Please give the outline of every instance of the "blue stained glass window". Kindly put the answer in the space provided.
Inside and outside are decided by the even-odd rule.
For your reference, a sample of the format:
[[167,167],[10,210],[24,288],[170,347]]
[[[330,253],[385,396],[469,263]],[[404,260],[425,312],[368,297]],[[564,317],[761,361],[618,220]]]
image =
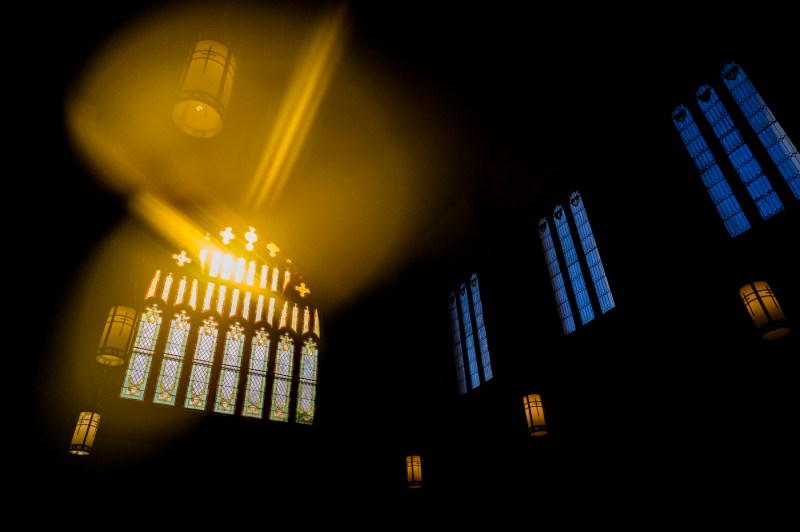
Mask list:
[[562,252],[567,268],[568,275],[571,283],[573,293],[577,302],[578,310],[582,324],[586,324],[594,318],[594,314],[589,296],[581,270],[578,255],[571,234],[566,216],[565,217],[563,209],[559,204],[554,211],[554,217],[556,229],[558,234]]
[[565,284],[560,268],[549,225],[546,219],[542,218],[539,223],[539,233],[555,299],[564,334],[568,334],[574,331],[576,327],[569,302]]
[[578,192],[573,192],[570,197],[570,207],[591,277],[593,281],[602,314],[614,307],[614,301],[608,281],[600,257],[596,242],[582,201]]
[[459,299],[461,306],[463,320],[464,334],[467,350],[467,358],[471,388],[475,388],[480,385],[480,377],[478,373],[478,367],[473,334],[471,313],[469,305],[469,299],[467,295],[467,290],[466,283],[462,283],[459,289]]
[[697,101],[718,139],[722,145],[740,178],[754,202],[762,218],[766,219],[783,210],[783,205],[778,196],[773,189],[766,176],[739,132],[713,88],[708,85],[704,85],[697,90]]
[[451,292],[450,297],[451,330],[455,356],[455,361],[457,377],[457,381],[459,394],[466,394],[467,388],[465,372],[461,339],[460,321],[458,317],[458,310],[455,293]]
[[729,63],[723,68],[722,75],[723,81],[785,180],[796,198],[800,199],[800,154],[757,91],[740,66],[735,63]]
[[740,206],[692,116],[688,109],[684,105],[680,105],[673,111],[673,121],[693,161],[700,172],[701,178],[727,231],[731,237],[737,236],[750,228],[750,224]]
[[485,382],[492,378],[492,371],[485,325],[483,317],[483,312],[477,275],[473,274],[470,281],[470,289],[475,316],[476,325],[478,330],[478,335],[481,361],[483,372]]

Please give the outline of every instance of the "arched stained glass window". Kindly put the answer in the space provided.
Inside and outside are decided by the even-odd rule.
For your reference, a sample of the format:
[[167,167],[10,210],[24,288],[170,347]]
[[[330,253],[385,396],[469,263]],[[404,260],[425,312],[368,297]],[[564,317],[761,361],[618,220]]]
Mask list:
[[455,293],[451,291],[450,296],[451,331],[454,348],[457,378],[457,382],[459,394],[465,394],[467,390],[466,378],[461,340],[461,330]]
[[270,411],[270,419],[276,421],[288,421],[289,404],[291,393],[291,382],[293,370],[295,341],[287,332],[280,336],[276,354],[273,386],[272,393],[272,403]]
[[[202,241],[195,261],[183,250],[170,254],[169,268],[182,268],[178,274],[159,268],[146,282],[145,307],[134,326],[135,336],[130,343],[124,382],[119,397],[168,406],[181,405],[186,409],[292,424],[313,425],[316,413],[317,374],[321,325],[318,311],[306,297],[311,291],[293,269],[261,264],[260,288],[258,282],[259,265],[230,250],[212,240],[209,233]],[[228,228],[219,234],[233,242],[236,233]],[[271,257],[277,256],[278,246],[267,246]],[[303,289],[280,291],[293,284]],[[162,327],[162,311],[167,319]],[[270,278],[275,290],[269,289]],[[302,337],[302,349],[297,345]]]
[[316,390],[318,359],[318,353],[317,343],[311,339],[306,339],[303,344],[300,362],[300,371],[298,385],[297,401],[296,422],[299,424],[312,424],[314,418]]
[[569,205],[577,230],[590,275],[594,284],[601,310],[605,313],[615,306],[614,301],[602,263],[595,239],[581,198],[577,192],[573,192],[570,197]]
[[684,105],[680,105],[673,111],[673,121],[695,165],[700,172],[701,179],[706,188],[725,227],[731,237],[737,236],[750,228],[750,224],[740,206],[729,185],[692,116],[688,109]]
[[[552,218],[540,218],[538,226],[539,234],[563,332],[568,335],[576,330],[576,324],[573,317],[573,305],[576,309],[581,320],[581,325],[585,325],[594,319],[596,312],[604,314],[616,306],[605,271],[601,261],[598,248],[581,195],[575,190],[569,197],[569,210],[565,210],[562,205],[556,205],[552,212]],[[551,226],[555,227],[558,245],[556,245],[551,230]],[[573,230],[578,236],[580,247],[576,246],[573,236]],[[563,270],[568,272],[569,285],[564,282]],[[587,285],[586,276],[593,282]]]
[[197,340],[184,407],[191,409],[205,410],[208,393],[208,389],[218,334],[218,325],[213,316],[203,320],[203,325],[198,329]]
[[563,258],[565,262],[568,275],[571,285],[573,294],[577,302],[577,306],[582,325],[594,319],[594,315],[586,286],[579,262],[578,256],[567,219],[562,206],[558,205],[554,210],[553,217],[561,248]]
[[230,326],[229,330],[226,334],[226,338],[221,370],[217,387],[214,406],[214,411],[220,413],[233,414],[236,403],[242,356],[244,344],[244,328],[237,322]]
[[797,149],[742,69],[737,63],[728,63],[723,68],[722,75],[723,81],[771,158],[790,188],[795,198],[800,199],[800,155]]
[[473,274],[470,281],[470,289],[474,311],[477,330],[481,364],[483,371],[484,379],[488,380],[492,378],[492,371],[485,325],[483,317],[483,312],[477,275]]
[[461,308],[463,330],[463,334],[466,346],[467,358],[467,366],[471,388],[476,388],[480,383],[473,331],[472,318],[466,283],[462,283],[458,291]]
[[697,100],[700,107],[718,139],[723,147],[741,180],[754,202],[762,218],[766,219],[783,210],[783,205],[757,161],[714,90],[708,85],[703,85],[697,92]]
[[244,417],[263,418],[264,395],[266,387],[267,367],[270,344],[270,337],[268,332],[262,327],[252,336],[250,358],[245,395],[245,401],[242,414]]
[[156,343],[162,322],[162,310],[154,303],[151,307],[147,307],[144,313],[140,315],[137,332],[122,388],[120,396],[129,399],[140,400],[144,399],[144,393]]
[[157,388],[153,401],[158,404],[171,405],[175,404],[177,389],[179,383],[187,341],[191,328],[190,319],[185,310],[175,314],[171,322],[166,345],[164,351],[164,355],[159,373]]
[[562,274],[549,225],[546,219],[542,218],[539,223],[539,233],[555,299],[564,334],[568,334],[574,331],[576,327],[568,297],[565,282]]
[[477,275],[472,273],[469,283],[464,282],[460,284],[458,291],[450,293],[450,303],[451,329],[454,351],[458,390],[459,394],[466,394],[468,385],[470,389],[475,389],[483,382],[491,379],[493,375],[490,358],[479,285]]

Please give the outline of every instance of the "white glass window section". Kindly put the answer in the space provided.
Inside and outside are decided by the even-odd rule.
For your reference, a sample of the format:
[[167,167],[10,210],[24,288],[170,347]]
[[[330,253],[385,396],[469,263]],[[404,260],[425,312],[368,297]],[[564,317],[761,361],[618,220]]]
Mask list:
[[308,338],[304,343],[301,354],[300,371],[298,386],[297,410],[295,420],[299,424],[312,424],[314,416],[316,387],[318,362],[318,350],[316,342]]
[[161,299],[166,303],[168,303],[170,290],[172,286],[173,281],[173,277],[171,273],[169,273],[166,278],[162,290]]
[[740,66],[734,63],[728,63],[723,70],[723,81],[746,117],[751,126],[789,186],[795,197],[800,199],[800,156],[797,149],[787,135]]
[[605,313],[615,306],[611,290],[600,257],[598,250],[583,202],[579,194],[575,191],[570,197],[570,207],[581,244],[594,285],[601,311]]
[[750,229],[750,224],[704,139],[697,125],[686,107],[682,105],[676,108],[673,114],[673,121],[693,161],[700,172],[701,178],[727,231],[732,238]]
[[555,225],[569,277],[578,308],[582,324],[586,324],[594,318],[594,313],[592,309],[588,293],[580,266],[577,252],[575,247],[564,211],[561,206],[557,206],[554,212]]
[[473,274],[470,281],[471,288],[470,289],[476,324],[481,356],[481,362],[483,370],[484,381],[491,379],[493,375],[492,371],[485,324],[483,317],[482,305],[477,275]]
[[251,352],[245,394],[245,402],[243,407],[242,416],[247,417],[251,417],[259,419],[263,417],[264,394],[266,386],[267,366],[270,343],[270,337],[263,327],[256,332],[251,341]]
[[569,302],[563,276],[561,272],[554,244],[548,222],[543,217],[539,223],[540,237],[549,274],[564,334],[568,334],[574,331],[576,327]]
[[205,409],[208,393],[208,388],[216,346],[218,333],[217,325],[213,318],[207,318],[198,331],[197,340],[184,407],[201,411]]
[[242,326],[238,322],[230,326],[230,330],[226,334],[226,338],[220,373],[217,386],[214,407],[214,411],[219,413],[232,414],[236,404],[238,387],[243,349],[245,338]]
[[699,90],[697,101],[730,159],[742,182],[748,191],[762,217],[766,219],[783,210],[783,205],[764,174],[715,92],[712,87],[705,85]]
[[171,405],[175,404],[177,389],[179,382],[187,340],[191,329],[190,318],[183,310],[181,313],[176,314],[170,325],[162,363],[159,373],[157,387],[153,401],[158,404]]
[[472,327],[472,320],[468,297],[466,293],[466,283],[461,283],[459,290],[459,299],[461,310],[461,316],[467,352],[467,359],[471,388],[474,389],[480,385],[480,377],[478,371],[478,367]]
[[140,315],[140,320],[129,363],[121,391],[120,397],[129,399],[142,400],[158,335],[162,324],[161,310],[155,305],[152,307],[148,307],[144,313]]
[[293,369],[294,347],[294,341],[292,337],[287,334],[283,334],[280,338],[276,355],[274,377],[272,393],[272,404],[270,410],[270,419],[276,421],[288,421],[288,415],[290,395],[290,386]]
[[306,307],[308,306],[304,307],[303,316],[303,320],[302,331],[303,335],[309,331],[310,323],[310,311],[308,307]]
[[460,322],[458,316],[458,311],[455,294],[451,291],[449,304],[451,319],[451,331],[455,355],[455,361],[457,377],[457,381],[459,394],[463,395],[467,392],[467,388],[461,340]]

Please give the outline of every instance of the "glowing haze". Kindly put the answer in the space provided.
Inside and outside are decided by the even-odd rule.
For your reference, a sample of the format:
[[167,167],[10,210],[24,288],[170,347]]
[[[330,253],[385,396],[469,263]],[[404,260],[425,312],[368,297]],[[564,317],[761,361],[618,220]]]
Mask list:
[[[436,91],[382,60],[380,54],[357,42],[346,5],[326,11],[292,10],[231,4],[217,7],[165,8],[142,15],[97,49],[66,99],[67,120],[76,151],[81,154],[92,176],[130,200],[129,216],[141,218],[169,242],[186,245],[186,237],[233,226],[242,232],[257,226],[260,246],[274,240],[304,275],[320,310],[331,312],[403,265],[416,250],[421,232],[453,199],[454,191],[466,188],[467,130]],[[227,43],[236,58],[236,72],[229,106],[221,132],[212,138],[193,138],[180,131],[171,119],[182,73],[191,48],[199,37]]]

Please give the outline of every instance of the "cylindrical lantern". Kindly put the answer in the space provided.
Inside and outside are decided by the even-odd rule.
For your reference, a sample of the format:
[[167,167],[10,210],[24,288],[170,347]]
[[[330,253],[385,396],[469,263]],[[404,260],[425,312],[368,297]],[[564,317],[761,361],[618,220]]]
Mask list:
[[91,454],[100,419],[100,414],[95,412],[81,412],[69,448],[70,453],[78,455],[86,455]]
[[409,488],[420,488],[422,484],[421,459],[419,455],[410,455],[406,457],[407,482]]
[[114,306],[109,311],[105,327],[100,340],[96,356],[96,361],[103,365],[116,366],[122,365],[126,361],[128,354],[128,350],[136,316],[135,309],[125,306]]
[[779,304],[768,283],[763,281],[756,281],[747,284],[740,288],[740,296],[753,322],[761,334],[763,339],[775,339],[786,335],[792,330]]
[[173,119],[180,129],[191,136],[205,138],[214,136],[220,132],[231,95],[235,74],[235,58],[226,45],[212,40],[200,40],[195,45],[185,69],[178,101],[173,109]]
[[548,433],[546,425],[542,402],[539,394],[529,394],[523,398],[527,423],[531,436],[540,436],[545,435]]

